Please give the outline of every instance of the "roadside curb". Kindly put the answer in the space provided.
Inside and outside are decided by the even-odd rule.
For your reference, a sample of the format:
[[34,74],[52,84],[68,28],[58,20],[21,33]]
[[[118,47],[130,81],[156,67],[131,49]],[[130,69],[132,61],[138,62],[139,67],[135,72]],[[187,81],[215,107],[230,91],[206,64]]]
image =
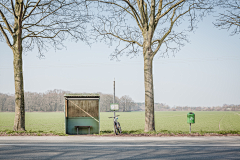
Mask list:
[[23,142],[32,141],[57,141],[55,142],[64,141],[72,141],[76,142],[83,141],[103,141],[101,140],[108,141],[156,141],[175,140],[199,140],[207,140],[211,139],[220,140],[235,140],[240,141],[240,136],[236,137],[232,136],[226,136],[222,137],[218,136],[204,137],[205,136],[199,137],[119,137],[95,136],[0,136],[0,142],[3,141],[25,141]]

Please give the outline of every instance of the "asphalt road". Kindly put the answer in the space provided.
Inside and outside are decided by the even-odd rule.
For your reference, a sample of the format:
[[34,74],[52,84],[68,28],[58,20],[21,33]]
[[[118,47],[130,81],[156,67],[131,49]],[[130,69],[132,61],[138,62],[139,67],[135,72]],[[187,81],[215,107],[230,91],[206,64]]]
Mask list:
[[240,159],[240,137],[98,137],[84,136],[44,137],[39,136],[13,137],[9,137],[0,137],[0,159],[160,159],[158,158],[166,159]]

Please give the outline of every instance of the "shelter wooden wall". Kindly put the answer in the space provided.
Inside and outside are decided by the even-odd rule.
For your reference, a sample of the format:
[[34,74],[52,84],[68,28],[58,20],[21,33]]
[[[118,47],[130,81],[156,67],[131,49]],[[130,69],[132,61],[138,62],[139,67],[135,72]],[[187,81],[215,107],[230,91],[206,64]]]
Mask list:
[[99,117],[99,110],[98,106],[99,108],[98,102],[99,104],[99,100],[70,100],[69,98],[68,102],[67,113],[67,117],[90,117],[89,115],[84,112],[79,108],[81,108],[92,116],[95,117]]

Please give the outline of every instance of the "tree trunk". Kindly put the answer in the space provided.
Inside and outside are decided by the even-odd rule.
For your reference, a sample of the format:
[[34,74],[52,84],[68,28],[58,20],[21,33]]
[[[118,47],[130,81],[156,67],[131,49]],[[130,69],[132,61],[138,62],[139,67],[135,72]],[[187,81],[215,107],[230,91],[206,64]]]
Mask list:
[[15,89],[15,115],[14,126],[13,130],[16,131],[24,131],[25,129],[25,115],[24,98],[23,80],[22,63],[22,52],[20,49],[20,53],[18,49],[16,49],[13,54],[14,54],[14,59],[13,63],[14,67],[14,71]]
[[144,131],[146,132],[151,131],[155,131],[155,127],[154,110],[154,98],[153,83],[152,66],[152,59],[150,55],[151,55],[151,51],[150,47],[146,50],[144,57],[144,73],[145,91],[145,127]]
[[23,0],[16,0],[15,7],[16,16],[15,19],[14,26],[13,45],[12,47],[14,59],[13,63],[14,67],[14,71],[15,91],[15,115],[13,131],[24,131],[25,129],[25,114],[24,95],[23,79],[22,60],[22,16],[23,4]]

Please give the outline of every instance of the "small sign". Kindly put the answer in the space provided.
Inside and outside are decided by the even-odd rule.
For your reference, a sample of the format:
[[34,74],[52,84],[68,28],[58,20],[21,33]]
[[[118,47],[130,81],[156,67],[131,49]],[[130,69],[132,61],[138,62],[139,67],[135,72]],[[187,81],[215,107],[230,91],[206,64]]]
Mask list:
[[119,110],[119,105],[117,104],[110,104],[110,110],[115,110],[113,111],[118,110]]

